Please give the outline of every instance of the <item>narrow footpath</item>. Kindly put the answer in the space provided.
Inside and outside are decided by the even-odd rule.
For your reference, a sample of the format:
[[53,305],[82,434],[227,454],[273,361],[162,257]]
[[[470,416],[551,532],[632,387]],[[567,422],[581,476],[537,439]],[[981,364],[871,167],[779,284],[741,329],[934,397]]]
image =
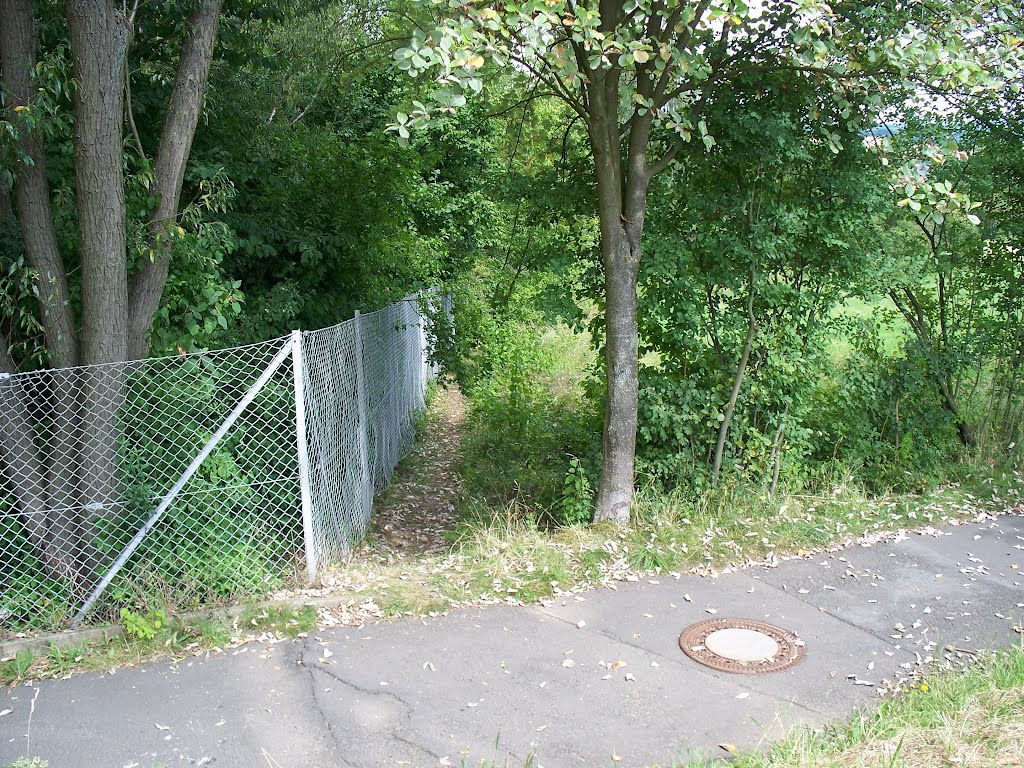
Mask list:
[[[190,766],[297,768],[481,765],[520,767],[531,755],[543,768],[664,765],[693,749],[721,755],[721,742],[751,749],[799,724],[822,724],[877,701],[884,683],[936,659],[969,657],[974,650],[1019,644],[1024,601],[1024,516],[1005,516],[965,525],[897,536],[892,541],[730,572],[717,577],[663,576],[528,607],[499,606],[439,616],[325,630],[296,641],[252,644],[225,654],[16,687],[1,693],[0,766],[28,753],[49,761],[50,768],[140,768]],[[761,675],[737,675],[701,667],[679,650],[678,635],[686,626],[713,616],[762,620],[794,631],[805,644],[806,658],[787,670]]]
[[461,489],[459,470],[462,422],[465,416],[465,398],[457,386],[452,385],[439,389],[427,412],[427,425],[419,431],[420,435],[409,456],[399,464],[388,488],[374,502],[372,533],[377,547],[372,540],[370,546],[374,553],[390,560],[442,552],[451,546],[445,536],[455,525],[455,501]]

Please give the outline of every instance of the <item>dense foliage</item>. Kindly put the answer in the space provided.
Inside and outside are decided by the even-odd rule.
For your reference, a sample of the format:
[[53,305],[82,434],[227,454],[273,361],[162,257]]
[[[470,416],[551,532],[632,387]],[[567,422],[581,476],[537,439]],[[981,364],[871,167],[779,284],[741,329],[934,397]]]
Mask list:
[[[748,8],[701,26],[699,18],[684,22],[706,37],[677,48],[662,49],[642,35],[601,44],[598,18],[545,11],[537,36],[501,26],[490,4],[454,4],[477,26],[457,28],[439,3],[229,2],[220,13],[220,25],[197,129],[181,183],[180,204],[168,220],[154,221],[156,159],[184,36],[184,20],[199,2],[139,4],[127,53],[123,172],[127,277],[168,255],[169,270],[148,339],[153,355],[229,346],[346,320],[428,285],[443,285],[454,299],[454,327],[440,327],[438,356],[470,399],[465,472],[468,495],[501,502],[517,500],[536,518],[550,524],[587,522],[601,471],[607,388],[607,282],[593,128],[570,97],[588,90],[588,76],[612,66],[631,76],[629,104],[638,116],[654,111],[650,146],[669,159],[645,189],[644,257],[636,275],[639,345],[638,465],[642,486],[697,494],[722,483],[765,494],[854,483],[872,491],[915,490],[955,478],[961,464],[1016,459],[1024,430],[1024,123],[1018,83],[981,80],[993,48],[979,54],[949,40],[985,17],[959,5],[943,35],[921,33],[892,51],[880,43],[913,22],[912,4],[889,11],[858,3],[843,3],[845,39],[816,23],[804,35],[793,7],[817,14],[823,3],[777,4],[790,41],[755,66],[728,69],[711,46],[728,24],[755,35]],[[60,363],[46,337],[45,284],[29,256],[18,221],[17,182],[35,163],[25,150],[27,136],[42,141],[51,218],[68,282],[68,303],[82,317],[84,292],[79,192],[75,186],[75,99],[71,32],[61,7],[54,2],[35,3],[35,61],[31,105],[16,103],[9,88],[0,92],[0,335],[14,369],[25,371]],[[696,106],[666,101],[657,110],[638,82],[674,67],[711,79]],[[525,35],[562,80],[503,65],[502,29]],[[835,83],[881,61],[900,74],[917,67],[932,78],[843,90]],[[545,37],[565,27],[594,58],[579,61],[543,48]],[[210,592],[231,592],[202,553],[185,553],[208,566]],[[405,71],[447,71],[445,87],[407,77]],[[1020,22],[1004,8],[999,13],[999,35]],[[817,68],[833,80],[805,77],[800,68]],[[947,93],[938,104],[929,91],[941,84]]]

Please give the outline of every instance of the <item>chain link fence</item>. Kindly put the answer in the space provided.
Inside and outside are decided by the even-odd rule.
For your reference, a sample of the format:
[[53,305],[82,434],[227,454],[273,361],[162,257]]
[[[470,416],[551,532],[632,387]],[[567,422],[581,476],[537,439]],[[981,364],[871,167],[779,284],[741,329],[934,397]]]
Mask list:
[[373,494],[385,487],[404,447],[412,439],[416,414],[423,408],[427,382],[436,372],[429,360],[431,317],[444,315],[448,300],[431,291],[331,327],[237,348],[117,364],[31,372],[0,377],[0,635],[60,628],[86,619],[111,620],[121,607],[187,609],[263,594],[316,577],[320,568],[346,555],[367,531]]

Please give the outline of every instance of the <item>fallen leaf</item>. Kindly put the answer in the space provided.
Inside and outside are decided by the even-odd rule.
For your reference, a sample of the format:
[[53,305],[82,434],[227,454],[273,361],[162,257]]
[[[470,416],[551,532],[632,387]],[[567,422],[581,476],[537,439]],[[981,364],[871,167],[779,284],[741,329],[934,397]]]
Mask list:
[[627,662],[621,659],[615,661],[608,665],[608,668],[614,671],[626,666],[627,666]]
[[721,743],[717,745],[725,751],[731,754],[738,754],[738,748],[735,744],[727,743]]

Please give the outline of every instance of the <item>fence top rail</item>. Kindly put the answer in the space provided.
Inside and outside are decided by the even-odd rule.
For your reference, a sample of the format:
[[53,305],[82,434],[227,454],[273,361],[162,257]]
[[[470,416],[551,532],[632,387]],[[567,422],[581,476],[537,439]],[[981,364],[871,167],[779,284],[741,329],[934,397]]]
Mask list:
[[[102,371],[114,368],[127,368],[158,363],[210,357],[225,353],[242,352],[264,346],[283,345],[290,342],[291,333],[284,335],[242,345],[183,353],[163,355],[139,359],[56,368],[45,368],[29,371],[23,371],[12,373],[0,371],[0,386],[12,381],[21,381],[34,378],[58,376],[63,373],[70,372]],[[361,318],[370,318],[387,311],[398,304],[407,303],[419,303],[420,299],[417,295],[410,295],[372,312],[359,314]],[[355,318],[349,318],[333,325],[309,331],[300,331],[303,335],[328,331],[343,327],[353,322]]]

